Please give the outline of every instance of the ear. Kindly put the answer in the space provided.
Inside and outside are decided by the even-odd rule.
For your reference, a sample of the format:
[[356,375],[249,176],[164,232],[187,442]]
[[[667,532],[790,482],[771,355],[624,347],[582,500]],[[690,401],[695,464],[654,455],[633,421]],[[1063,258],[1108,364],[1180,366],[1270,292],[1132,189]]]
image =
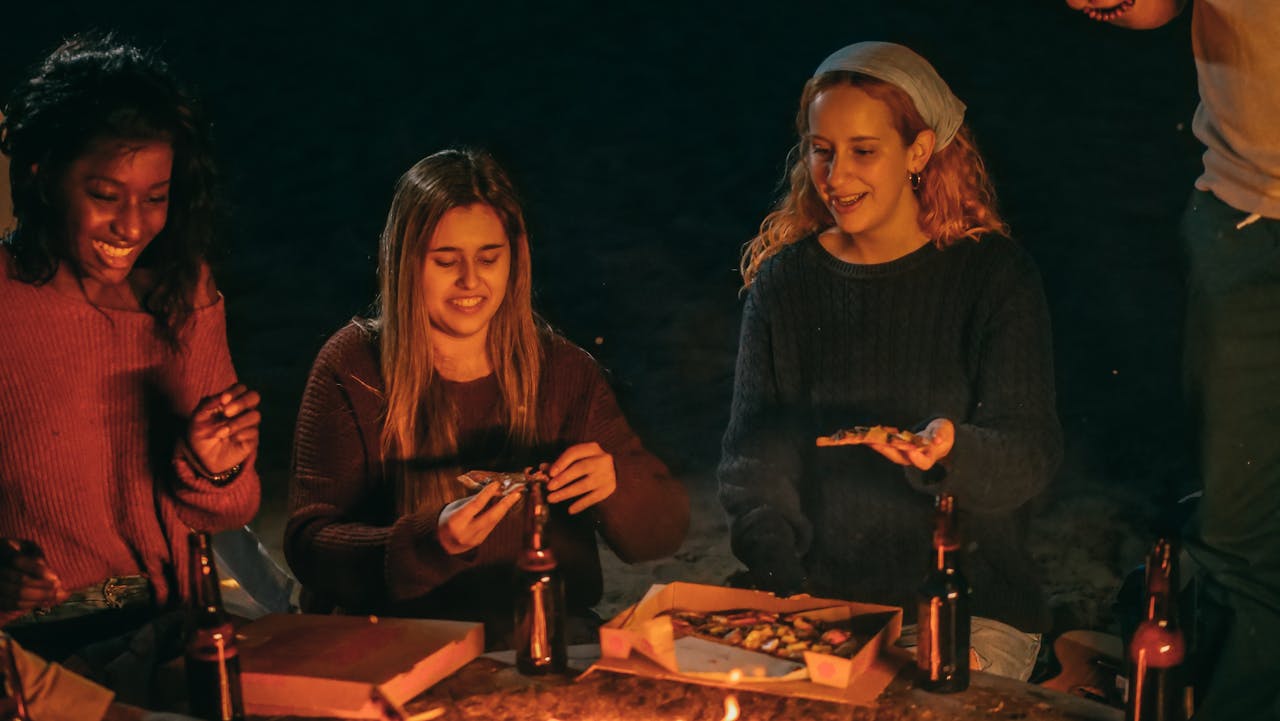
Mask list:
[[921,130],[907,149],[907,160],[909,171],[916,173],[922,172],[932,156],[936,141],[936,135],[932,129]]

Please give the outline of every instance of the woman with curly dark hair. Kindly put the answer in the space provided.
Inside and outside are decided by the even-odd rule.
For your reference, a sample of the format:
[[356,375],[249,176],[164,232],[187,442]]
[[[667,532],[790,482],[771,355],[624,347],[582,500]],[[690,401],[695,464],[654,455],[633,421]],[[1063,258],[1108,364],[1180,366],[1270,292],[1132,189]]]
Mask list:
[[63,43],[9,94],[0,131],[0,148],[9,159],[16,227],[0,248],[0,415],[0,572],[0,621],[28,648],[56,660],[93,641],[128,633],[181,603],[185,594],[187,529],[216,531],[242,525],[256,512],[260,485],[252,464],[258,441],[258,395],[237,382],[226,343],[224,307],[205,260],[214,235],[214,172],[207,125],[198,106],[159,58],[107,38],[80,38]]

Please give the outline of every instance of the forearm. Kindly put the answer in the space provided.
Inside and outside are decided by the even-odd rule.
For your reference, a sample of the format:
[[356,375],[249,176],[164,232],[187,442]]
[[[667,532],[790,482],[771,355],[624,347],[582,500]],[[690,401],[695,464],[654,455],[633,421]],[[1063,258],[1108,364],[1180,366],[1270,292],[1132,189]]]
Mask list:
[[1056,412],[1052,341],[1049,315],[1037,272],[1028,257],[1019,255],[985,284],[990,297],[981,305],[977,352],[977,379],[966,405],[972,409],[961,417],[952,418],[956,428],[954,445],[943,464],[946,471],[941,487],[957,496],[963,507],[975,512],[1005,512],[1025,503],[1046,488],[1062,459],[1062,435]]
[[957,424],[955,445],[943,464],[944,473],[923,473],[914,469],[908,470],[908,477],[914,486],[925,492],[945,491],[956,496],[962,508],[977,513],[1002,513],[1017,508],[1039,495],[1048,485],[1061,462],[1061,432],[1055,417],[1047,416],[1037,419],[1028,419],[1018,430],[1004,430],[963,423]]
[[[801,559],[812,541],[812,527],[801,505],[795,483],[801,467],[785,460],[790,454],[781,454],[770,461],[761,456],[730,452],[727,445],[717,472],[719,500],[729,516],[731,550],[761,584],[772,590],[793,590],[799,587],[804,575]],[[770,447],[762,442],[746,446],[761,450]]]
[[664,464],[646,451],[642,449],[623,456],[614,456],[618,487],[615,492],[596,507],[600,533],[623,562],[632,563],[666,557],[678,550],[688,531],[690,516],[689,496],[683,484],[672,476]]

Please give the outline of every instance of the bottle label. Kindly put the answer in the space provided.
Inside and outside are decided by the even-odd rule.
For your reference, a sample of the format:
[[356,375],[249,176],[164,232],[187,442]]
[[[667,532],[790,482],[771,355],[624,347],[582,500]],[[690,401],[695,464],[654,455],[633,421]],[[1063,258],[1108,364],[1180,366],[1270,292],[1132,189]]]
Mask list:
[[1163,627],[1151,622],[1143,622],[1135,631],[1130,643],[1130,660],[1152,668],[1171,668],[1182,663],[1185,656],[1185,639],[1180,632]]
[[918,607],[918,629],[916,661],[925,683],[952,682],[967,685],[969,662],[969,626],[967,609],[958,594],[939,597],[921,597]]
[[186,654],[195,660],[217,662],[223,662],[228,659],[238,657],[238,648],[234,640],[234,630],[230,623],[215,627],[194,629]]
[[240,684],[238,652],[230,623],[210,629],[196,629],[187,650],[186,662],[189,702],[192,713],[198,717],[215,721],[236,721],[243,718],[243,708]]

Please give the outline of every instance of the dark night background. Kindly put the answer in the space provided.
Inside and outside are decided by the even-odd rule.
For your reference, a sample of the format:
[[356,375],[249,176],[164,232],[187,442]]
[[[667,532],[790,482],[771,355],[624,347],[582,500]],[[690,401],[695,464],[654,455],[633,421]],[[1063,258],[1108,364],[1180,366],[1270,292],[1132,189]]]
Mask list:
[[1060,413],[1067,435],[1067,459],[1055,491],[1058,496],[1096,485],[1127,489],[1142,507],[1191,482],[1181,433],[1178,367],[1183,294],[1176,223],[1199,166],[1200,147],[1189,131],[1196,95],[1187,17],[1157,32],[1127,32],[1089,21],[1057,0],[850,0],[831,4],[770,3],[480,4],[430,2],[322,4],[13,3],[6,12],[0,87],[6,93],[27,67],[72,31],[109,28],[161,52],[202,95],[214,121],[231,218],[219,282],[227,298],[232,349],[239,372],[266,397],[261,459],[269,509],[282,504],[293,420],[308,368],[324,339],[373,300],[376,244],[397,175],[428,153],[458,142],[488,146],[510,170],[526,200],[534,253],[535,303],[546,318],[610,369],[622,404],[647,443],[692,483],[707,484],[729,408],[738,323],[737,256],[775,197],[801,86],[822,57],[844,44],[870,38],[903,42],[930,59],[964,102],[1013,230],[1040,263],[1054,320]]

